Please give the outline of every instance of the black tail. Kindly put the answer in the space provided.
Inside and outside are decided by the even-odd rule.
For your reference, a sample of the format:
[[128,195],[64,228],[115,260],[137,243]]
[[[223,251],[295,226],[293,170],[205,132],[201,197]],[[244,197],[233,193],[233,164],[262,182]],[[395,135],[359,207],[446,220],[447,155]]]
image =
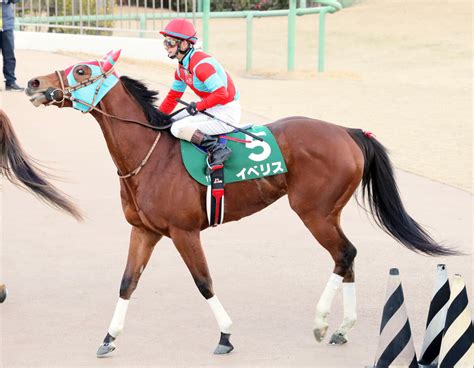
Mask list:
[[367,199],[371,213],[379,226],[386,232],[405,246],[413,251],[430,255],[455,255],[460,253],[436,243],[430,236],[406,211],[401,200],[395,179],[391,162],[383,145],[374,138],[370,136],[366,136],[362,130],[358,129],[348,129],[348,132],[363,152],[365,163],[362,181],[362,193],[364,201]]
[[78,220],[82,220],[82,216],[80,212],[64,193],[61,192],[48,181],[49,175],[40,169],[35,163],[22,149],[14,132],[9,119],[7,115],[0,108],[0,175],[5,177],[14,184],[30,191],[41,200],[55,208],[68,213]]

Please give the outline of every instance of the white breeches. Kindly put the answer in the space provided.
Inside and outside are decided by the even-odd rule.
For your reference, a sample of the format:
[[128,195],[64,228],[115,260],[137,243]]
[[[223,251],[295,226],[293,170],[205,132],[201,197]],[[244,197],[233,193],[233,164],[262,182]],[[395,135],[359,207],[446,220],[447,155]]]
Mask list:
[[[190,141],[194,132],[198,129],[206,134],[213,135],[221,134],[230,132],[234,130],[233,128],[217,120],[211,118],[201,113],[194,116],[189,115],[185,109],[174,117],[175,121],[170,129],[173,135],[178,138]],[[207,112],[224,121],[236,126],[240,125],[241,113],[241,109],[239,101],[233,101],[224,105],[219,105],[206,110]]]

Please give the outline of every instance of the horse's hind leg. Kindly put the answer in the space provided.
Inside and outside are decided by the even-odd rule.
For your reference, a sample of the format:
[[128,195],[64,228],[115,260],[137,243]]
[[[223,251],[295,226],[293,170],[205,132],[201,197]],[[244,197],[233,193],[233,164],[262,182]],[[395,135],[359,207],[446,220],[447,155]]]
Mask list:
[[[334,269],[316,307],[316,312],[314,330],[314,337],[321,342],[327,333],[328,325],[328,317],[334,297],[339,289],[343,286],[344,308],[344,321],[332,338],[330,343],[346,343],[346,335],[350,328],[354,325],[356,318],[355,286],[354,281],[353,262],[356,255],[356,249],[345,236],[340,227],[340,216],[342,209],[346,204],[359,184],[361,173],[358,164],[339,160],[333,166],[334,175],[307,176],[301,176],[297,170],[290,179],[288,190],[288,196],[291,207],[299,216],[315,238],[331,255],[335,263]],[[302,183],[309,185],[317,195],[309,197],[303,193]]]
[[352,328],[356,321],[356,302],[355,287],[353,265],[357,251],[350,241],[346,238],[339,226],[339,213],[335,215],[323,216],[316,212],[299,214],[305,224],[321,245],[329,251],[335,263],[333,273],[330,277],[321,296],[317,305],[313,333],[318,342],[322,341],[326,334],[328,327],[328,319],[333,299],[342,284],[343,292],[344,315],[342,323],[338,329],[333,335],[330,341],[331,344],[342,344],[347,342],[347,333]]
[[103,342],[97,352],[97,357],[102,357],[116,349],[113,342],[123,330],[126,315],[130,298],[133,292],[136,288],[140,277],[144,270],[149,260],[155,246],[162,236],[133,226],[131,234],[128,257],[125,270],[121,282],[119,297],[112,320],[109,326],[108,332]]
[[217,321],[221,333],[218,345],[214,351],[214,354],[223,354],[230,353],[234,348],[230,342],[230,338],[232,322],[225,310],[218,299],[213,290],[212,281],[207,264],[206,258],[201,245],[199,231],[187,231],[175,228],[170,230],[171,237],[177,249],[181,255],[189,270],[199,291],[208,303]]

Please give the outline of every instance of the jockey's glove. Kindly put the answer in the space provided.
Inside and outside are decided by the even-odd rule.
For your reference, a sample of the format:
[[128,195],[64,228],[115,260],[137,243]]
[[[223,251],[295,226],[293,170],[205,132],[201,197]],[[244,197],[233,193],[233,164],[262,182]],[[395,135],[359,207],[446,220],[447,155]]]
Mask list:
[[186,110],[189,114],[190,115],[194,116],[195,115],[200,111],[197,110],[196,103],[194,102],[190,102],[186,109]]

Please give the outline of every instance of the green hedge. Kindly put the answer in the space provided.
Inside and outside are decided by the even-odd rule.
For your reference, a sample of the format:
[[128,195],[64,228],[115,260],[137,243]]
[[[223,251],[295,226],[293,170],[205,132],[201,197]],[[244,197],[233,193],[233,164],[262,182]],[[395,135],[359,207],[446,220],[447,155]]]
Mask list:
[[265,10],[284,9],[288,9],[289,5],[289,0],[222,0],[220,1],[211,1],[211,11],[231,11],[254,10]]
[[[289,0],[211,0],[211,11],[232,11],[255,10],[285,9],[288,9],[289,4]],[[171,10],[177,10],[177,0],[171,0]],[[169,9],[169,0],[163,0],[163,6],[165,9]],[[147,7],[153,8],[153,0],[147,0]],[[180,11],[184,11],[184,1],[180,0]],[[188,0],[188,10],[192,11],[192,1]],[[155,0],[155,7],[159,7],[161,4],[160,0]],[[136,0],[132,0],[131,3],[136,5]],[[121,0],[116,0],[117,4],[119,4]],[[139,4],[143,4],[141,0]]]

